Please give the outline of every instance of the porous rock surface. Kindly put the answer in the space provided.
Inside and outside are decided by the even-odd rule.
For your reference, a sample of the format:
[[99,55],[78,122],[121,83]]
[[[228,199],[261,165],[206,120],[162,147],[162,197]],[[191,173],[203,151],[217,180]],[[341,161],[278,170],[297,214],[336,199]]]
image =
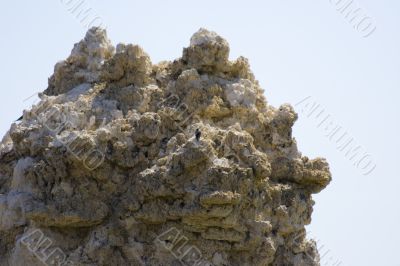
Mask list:
[[[40,101],[24,113],[22,121],[12,125],[0,145],[0,265],[120,265],[305,265],[320,265],[315,242],[306,239],[304,226],[311,222],[313,201],[311,195],[320,192],[331,180],[328,164],[321,157],[313,160],[301,155],[292,136],[292,127],[298,116],[288,103],[276,108],[267,104],[263,92],[250,69],[246,58],[229,61],[229,44],[216,33],[201,29],[194,34],[182,57],[174,61],[155,64],[140,46],[120,43],[115,49],[102,29],[92,27],[83,40],[75,45],[70,56],[56,65],[48,87],[40,96]],[[196,128],[200,130],[202,136],[195,138]]]

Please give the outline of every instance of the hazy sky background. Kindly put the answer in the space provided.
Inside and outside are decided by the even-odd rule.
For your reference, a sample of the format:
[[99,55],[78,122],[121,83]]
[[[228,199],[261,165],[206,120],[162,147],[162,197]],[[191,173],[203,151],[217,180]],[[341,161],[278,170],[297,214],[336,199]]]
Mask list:
[[[301,105],[294,108],[301,114],[294,131],[300,151],[311,158],[318,156],[326,157],[330,163],[333,179],[328,188],[314,197],[316,202],[312,225],[307,228],[318,241],[323,265],[335,265],[336,260],[347,266],[399,266],[400,209],[399,190],[400,143],[399,139],[400,31],[400,2],[395,0],[374,1],[370,0],[357,0],[360,12],[374,18],[376,31],[366,38],[336,8],[334,3],[341,0],[222,1],[160,1],[96,1],[84,0],[83,7],[92,9],[88,14],[100,18],[114,44],[121,42],[140,44],[150,55],[153,62],[180,57],[183,47],[188,46],[191,35],[202,26],[217,32],[230,42],[232,60],[242,55],[248,58],[255,74],[264,90],[269,103],[275,106],[288,102],[294,105],[308,96],[319,104],[332,119],[352,136],[358,145],[371,156],[378,167],[366,177],[337,149],[337,145],[324,136],[325,131],[317,127],[318,121],[301,112]],[[84,37],[87,27],[75,16],[80,12],[69,11],[68,2],[77,0],[41,1],[2,1],[0,19],[1,39],[0,46],[2,61],[0,65],[1,75],[0,134],[4,135],[12,122],[22,114],[22,110],[30,107],[30,101],[23,101],[29,96],[45,89],[55,63],[68,56],[74,44]]]

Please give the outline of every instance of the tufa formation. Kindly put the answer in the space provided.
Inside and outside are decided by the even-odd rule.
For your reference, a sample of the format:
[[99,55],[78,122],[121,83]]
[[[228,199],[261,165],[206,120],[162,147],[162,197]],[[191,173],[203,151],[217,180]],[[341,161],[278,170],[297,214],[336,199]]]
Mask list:
[[165,266],[191,265],[240,266],[293,265],[300,266],[319,265],[319,257],[315,242],[306,238],[304,226],[310,224],[313,204],[312,194],[320,192],[331,180],[328,164],[323,158],[311,159],[301,155],[292,136],[292,127],[298,116],[288,103],[276,108],[267,104],[263,92],[250,69],[247,59],[241,57],[234,61],[229,61],[229,46],[226,40],[213,32],[201,29],[192,36],[189,47],[184,48],[182,57],[171,62],[152,63],[148,55],[139,45],[119,44],[114,48],[103,29],[91,28],[83,40],[76,44],[68,58],[56,64],[47,89],[39,95],[40,101],[24,113],[21,121],[12,125],[0,144],[0,265],[144,265]]

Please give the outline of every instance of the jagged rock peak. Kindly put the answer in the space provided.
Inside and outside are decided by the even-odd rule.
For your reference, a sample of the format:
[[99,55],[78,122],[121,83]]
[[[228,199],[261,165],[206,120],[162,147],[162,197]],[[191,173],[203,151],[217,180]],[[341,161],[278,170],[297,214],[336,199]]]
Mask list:
[[209,44],[213,45],[220,44],[224,46],[229,47],[229,45],[226,40],[216,33],[217,32],[206,30],[208,29],[200,28],[197,32],[193,34],[190,40],[190,46],[200,46],[205,44]]
[[[184,48],[182,58],[153,64],[148,54],[138,45],[120,43],[115,50],[103,29],[91,28],[83,40],[75,45],[70,56],[58,64],[40,101],[24,113],[22,121],[13,124],[0,144],[0,265],[78,265],[82,266],[103,265],[187,265],[242,266],[319,265],[319,257],[315,242],[306,238],[305,226],[310,224],[314,201],[312,195],[324,189],[331,180],[328,163],[322,158],[310,159],[299,152],[291,130],[298,116],[291,105],[284,104],[277,108],[267,104],[264,93],[251,71],[248,61],[242,57],[230,62],[228,43],[214,32],[202,29],[193,35],[189,46]],[[40,243],[51,243],[44,251]]]

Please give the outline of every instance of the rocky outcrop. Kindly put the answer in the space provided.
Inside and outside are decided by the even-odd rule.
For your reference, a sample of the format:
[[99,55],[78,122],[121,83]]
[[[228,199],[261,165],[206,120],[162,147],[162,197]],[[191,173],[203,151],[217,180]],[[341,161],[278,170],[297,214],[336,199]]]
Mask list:
[[301,155],[292,136],[292,127],[298,116],[288,103],[276,108],[269,105],[245,58],[229,61],[229,43],[216,33],[201,29],[194,34],[182,57],[172,62],[153,63],[140,46],[119,44],[115,50],[103,29],[92,28],[67,59],[57,64],[47,89],[40,95],[41,101],[25,112],[21,122],[12,126],[0,145],[0,265],[85,265],[298,265],[319,265],[318,253],[314,242],[306,239],[304,226],[311,222],[313,201],[312,194],[320,192],[331,180],[328,164],[323,158],[311,159]]

